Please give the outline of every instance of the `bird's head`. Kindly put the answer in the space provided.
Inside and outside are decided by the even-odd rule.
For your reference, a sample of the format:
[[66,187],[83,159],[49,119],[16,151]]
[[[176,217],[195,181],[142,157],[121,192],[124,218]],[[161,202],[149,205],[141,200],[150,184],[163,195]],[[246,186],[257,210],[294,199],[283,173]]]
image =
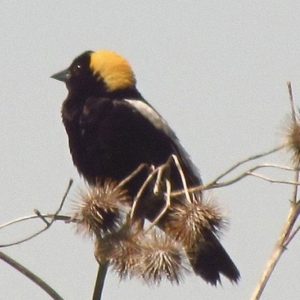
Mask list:
[[87,51],[75,58],[71,65],[66,69],[51,76],[53,78],[65,82],[70,92],[81,93],[88,95],[103,95],[116,94],[132,90],[135,90],[135,85],[136,83],[135,76],[127,60],[113,51],[101,50],[103,51]]

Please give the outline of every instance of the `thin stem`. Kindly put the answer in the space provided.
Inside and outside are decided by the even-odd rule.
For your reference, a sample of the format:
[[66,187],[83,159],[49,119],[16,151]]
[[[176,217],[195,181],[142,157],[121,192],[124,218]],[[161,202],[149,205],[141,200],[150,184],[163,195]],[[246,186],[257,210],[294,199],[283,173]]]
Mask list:
[[[189,203],[192,203],[186,181],[185,176],[183,172],[182,168],[180,164],[177,156],[176,155],[172,155],[172,157],[174,161],[178,171],[180,175],[183,186],[183,189],[185,193],[186,199]],[[171,196],[169,195],[168,195],[169,197]]]
[[263,180],[266,181],[271,182],[269,183],[285,184],[294,185],[292,186],[298,187],[300,184],[300,182],[298,181],[290,181],[280,180],[276,180],[271,178],[257,173],[251,172],[247,172],[246,175],[253,176]]
[[[274,164],[266,164],[258,165],[254,167],[234,178],[230,180],[220,183],[219,180],[226,176],[234,170],[246,163],[250,161],[255,160],[274,153],[284,148],[286,144],[283,144],[265,152],[251,156],[238,162],[224,172],[206,185],[201,185],[187,189],[191,193],[199,191],[206,190],[223,187],[235,183],[240,180],[249,175],[247,172],[252,171],[259,168],[265,168],[269,167],[272,168],[276,168],[293,171],[294,169],[289,167],[281,166]],[[173,197],[179,196],[186,193],[185,189],[184,190],[176,191],[172,192],[170,196]]]
[[171,190],[171,184],[169,180],[167,178],[165,182],[166,186],[166,199],[164,207],[161,210],[158,215],[148,228],[144,233],[145,235],[155,226],[156,226],[161,219],[165,214],[169,208],[171,204],[171,200],[170,196]]
[[300,226],[298,226],[290,235],[288,239],[286,241],[284,246],[287,247],[289,244],[300,230]]
[[[0,227],[0,229],[22,222],[34,219],[41,219],[42,216],[44,218],[42,219],[50,218],[52,222],[53,220],[58,221],[73,222],[77,222],[77,220],[72,218],[69,216],[62,215],[48,214],[45,214],[41,215],[34,215],[22,217],[3,224]],[[37,232],[34,233],[27,237],[17,241],[5,244],[0,244],[0,248],[8,247],[20,244],[30,240],[37,236],[46,230],[52,225],[49,221],[49,225],[48,225],[42,229]]]
[[[279,261],[281,256],[288,245],[300,229],[300,226],[292,233],[293,228],[298,217],[300,213],[300,201],[297,201],[298,195],[298,184],[295,184],[294,186],[289,214],[286,223],[285,223],[280,236],[275,247],[271,256],[268,262],[260,280],[257,285],[251,298],[251,300],[256,300],[260,299],[265,287],[269,280],[276,266]],[[297,121],[296,107],[290,82],[287,82],[288,86],[290,102],[293,121],[296,125]],[[299,182],[299,165],[298,163],[295,173],[295,182]]]
[[70,191],[71,187],[73,183],[73,179],[70,179],[66,190],[63,196],[59,207],[55,213],[55,215],[58,215],[62,209],[66,199]]
[[[0,247],[6,247],[16,245],[30,240],[34,238],[50,228],[57,218],[62,209],[68,194],[70,190],[73,183],[73,179],[70,179],[66,190],[63,196],[59,206],[55,213],[51,219],[50,221],[46,220],[46,217],[37,210],[35,210],[35,216],[43,221],[46,225],[44,228],[25,238],[16,242],[0,245]],[[19,219],[5,224],[1,226],[0,225],[0,229],[12,224],[14,224],[18,222],[32,218],[33,217],[27,217]]]
[[93,300],[101,300],[104,284],[108,268],[108,262],[103,262],[105,263],[99,263],[99,266],[96,280],[94,290],[93,296]]
[[28,269],[10,257],[4,253],[0,251],[0,259],[1,259],[24,275],[36,284],[48,294],[52,299],[57,300],[63,300],[63,298],[51,287],[44,281],[39,277],[33,273]]
[[286,241],[288,241],[291,231],[299,215],[300,211],[300,204],[298,203],[291,202],[291,206],[287,220],[282,230],[282,232],[279,238],[272,254],[261,277],[261,278],[251,297],[251,300],[256,300],[260,299],[264,289],[272,274],[283,252],[286,248]]
[[137,206],[140,200],[142,195],[144,192],[146,188],[153,178],[157,173],[160,167],[159,167],[155,169],[148,175],[148,176],[139,190],[135,198],[134,199],[133,204],[131,209],[130,218],[132,221],[135,217],[136,211],[137,210]]
[[296,105],[294,100],[293,93],[292,89],[291,82],[287,82],[288,90],[289,94],[289,98],[291,107],[291,110],[292,118],[295,123],[297,122],[296,111]]
[[[40,219],[41,215],[44,219],[48,218],[57,220],[62,221],[73,221],[70,216],[63,215],[49,214],[43,214],[39,215],[35,214],[33,215],[26,216],[18,218],[17,218],[6,223],[1,224],[0,226],[0,230],[6,227],[22,222],[34,219]],[[75,219],[74,221],[76,221]]]
[[[291,201],[295,203],[297,202],[298,189],[298,185],[295,185],[294,188],[293,192],[292,199]],[[296,171],[295,174],[295,181],[298,182],[299,182],[299,176],[300,172],[298,171]],[[299,165],[298,166],[299,168]]]
[[245,159],[238,162],[231,167],[223,173],[220,175],[210,183],[205,186],[207,186],[212,185],[216,183],[222,178],[233,171],[233,170],[246,163],[250,161],[258,159],[263,157],[274,153],[284,148],[286,146],[284,145],[280,145],[268,151],[260,153],[260,154],[253,155]]
[[143,164],[143,163],[141,164],[128,176],[120,182],[119,181],[118,188],[121,187],[122,187],[128,183],[133,178],[139,173],[140,173],[142,169],[146,168],[150,168],[149,167],[147,164]]
[[[283,166],[275,164],[271,164],[265,163],[266,164],[261,164],[253,167],[244,172],[237,176],[229,180],[222,182],[216,182],[216,180],[214,180],[209,183],[205,185],[201,185],[194,187],[188,189],[188,192],[191,193],[199,191],[207,190],[212,189],[219,188],[231,185],[239,181],[248,176],[254,176],[272,183],[278,183],[296,185],[300,185],[300,181],[288,181],[278,180],[272,179],[267,177],[253,172],[255,170],[263,168],[274,168],[287,171],[296,171],[300,169],[298,168],[294,168],[286,166]],[[180,191],[175,191],[171,193],[170,197],[174,197],[185,194],[187,192],[184,190],[178,190]]]

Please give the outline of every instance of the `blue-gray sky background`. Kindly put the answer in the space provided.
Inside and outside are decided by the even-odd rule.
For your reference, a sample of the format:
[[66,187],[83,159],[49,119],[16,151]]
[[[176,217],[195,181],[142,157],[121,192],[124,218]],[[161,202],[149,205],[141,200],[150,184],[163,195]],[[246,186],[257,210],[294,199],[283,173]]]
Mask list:
[[[71,176],[75,181],[64,211],[69,212],[80,188],[84,186],[71,162],[66,136],[60,117],[61,104],[66,96],[66,89],[61,83],[50,79],[50,75],[68,66],[73,58],[85,50],[112,49],[122,54],[129,60],[135,71],[139,89],[147,100],[166,118],[201,171],[204,181],[212,179],[237,161],[278,145],[282,140],[282,132],[290,110],[286,81],[292,81],[296,100],[300,101],[300,5],[299,1],[121,1],[1,1],[0,38],[0,77],[0,128],[1,144],[0,167],[0,223],[29,214],[36,208],[43,212],[53,212],[58,206]],[[234,286],[224,279],[222,287],[214,288],[190,273],[179,287],[165,283],[153,288],[134,280],[122,282],[110,271],[105,285],[104,299],[156,300],[203,299],[249,299],[275,243],[288,212],[291,187],[271,184],[250,178],[232,186],[212,192],[230,219],[230,227],[223,235],[222,242],[239,268],[242,276],[240,283]],[[75,234],[74,226],[57,223],[51,229],[32,241],[4,250],[52,285],[64,298],[78,300],[91,298],[97,267],[93,254],[92,241]],[[300,244],[298,236],[285,253],[265,291],[263,299],[298,299],[300,292],[299,278],[300,263],[299,254]],[[0,299],[49,299],[47,295],[15,270],[0,261]],[[0,243],[15,241],[41,226],[41,221],[1,231]],[[261,161],[288,163],[287,155],[276,155]],[[266,173],[280,178],[293,179],[291,174]]]

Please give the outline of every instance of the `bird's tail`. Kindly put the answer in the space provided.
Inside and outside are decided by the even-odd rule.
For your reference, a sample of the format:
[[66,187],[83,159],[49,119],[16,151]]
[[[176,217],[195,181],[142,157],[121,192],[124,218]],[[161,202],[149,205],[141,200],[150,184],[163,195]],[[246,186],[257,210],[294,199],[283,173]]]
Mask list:
[[240,274],[237,268],[213,232],[207,231],[203,236],[203,238],[196,244],[185,249],[191,265],[195,273],[200,276],[206,281],[211,284],[214,285],[221,282],[220,277],[220,273],[226,277],[233,282],[237,282],[240,277]]
[[[171,210],[179,204],[175,204],[173,200],[173,207],[169,209],[159,222],[158,225],[166,234],[175,240],[180,241],[184,249],[192,267],[196,275],[201,276],[204,280],[213,285],[216,285],[221,282],[220,275],[227,277],[230,281],[234,283],[238,281],[240,277],[240,274],[237,268],[228,254],[221,244],[213,229],[211,228],[204,228],[200,222],[201,228],[196,236],[191,230],[199,231],[199,229],[193,227],[198,225],[196,223],[190,224],[191,220],[188,218],[180,217],[178,224],[174,223],[174,217],[178,216]],[[157,211],[153,214],[153,210],[147,209],[148,214],[147,218],[152,221],[156,215]],[[155,207],[161,209],[161,205],[157,198],[157,202]],[[151,204],[155,203],[153,198],[152,198]],[[190,238],[188,236],[194,237],[196,239]]]
[[[175,240],[180,242],[184,248],[191,265],[195,273],[212,285],[216,285],[221,282],[220,276],[221,274],[233,282],[237,282],[240,276],[239,271],[221,244],[216,234],[222,225],[222,217],[208,204],[203,199],[202,191],[190,193],[191,198],[189,202],[185,195],[180,195],[177,197],[173,197],[170,206],[160,219],[156,225],[161,229],[169,236]],[[155,182],[152,182],[148,187],[135,209],[135,215],[136,219],[147,219],[153,222],[163,209],[166,204],[166,200],[163,194],[154,195],[153,190]],[[168,171],[166,170],[161,182],[164,182],[164,176],[169,179],[174,190],[183,190],[182,178],[174,163]],[[188,186],[192,187],[201,185],[201,180],[184,161],[180,161],[186,181]]]

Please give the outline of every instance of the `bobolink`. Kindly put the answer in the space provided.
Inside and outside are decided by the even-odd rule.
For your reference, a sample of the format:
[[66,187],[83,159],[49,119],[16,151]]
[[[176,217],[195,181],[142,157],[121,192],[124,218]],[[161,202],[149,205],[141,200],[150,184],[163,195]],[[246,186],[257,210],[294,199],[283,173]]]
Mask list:
[[[173,131],[159,113],[145,100],[137,89],[134,73],[126,60],[114,52],[108,51],[87,51],[77,57],[67,69],[52,76],[53,78],[65,82],[69,93],[62,107],[62,117],[69,139],[69,146],[73,161],[79,172],[91,185],[95,185],[100,180],[107,178],[119,181],[125,178],[135,170],[139,165],[144,164],[156,167],[166,162],[173,154],[178,158],[189,187],[201,185],[201,178]],[[199,242],[186,250],[188,256],[195,273],[201,276],[209,283],[216,284],[220,279],[220,274],[224,275],[232,281],[237,281],[239,277],[239,272],[213,232],[207,230]],[[161,201],[150,197],[142,208],[143,217],[152,220],[158,215],[163,205]],[[146,169],[128,183],[127,189],[130,195],[134,198],[148,174]],[[181,178],[175,166],[172,166],[168,174],[173,190],[183,189]],[[160,226],[163,230],[165,225],[161,220]],[[197,198],[201,199],[200,191]]]

